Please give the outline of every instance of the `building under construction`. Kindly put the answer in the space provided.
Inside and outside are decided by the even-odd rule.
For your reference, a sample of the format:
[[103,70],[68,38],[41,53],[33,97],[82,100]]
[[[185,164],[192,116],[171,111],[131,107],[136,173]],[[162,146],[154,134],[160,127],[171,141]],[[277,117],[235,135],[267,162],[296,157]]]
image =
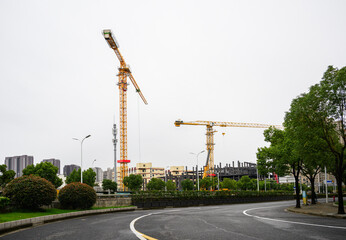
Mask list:
[[[226,166],[222,167],[221,164],[214,166],[214,172],[216,176],[220,178],[220,183],[225,178],[231,178],[229,179],[239,180],[243,176],[247,175],[251,178],[257,178],[257,165],[254,163],[246,162],[242,162],[242,163],[238,161],[236,167],[233,160],[232,164],[226,164]],[[182,190],[181,183],[183,180],[188,179],[192,180],[197,185],[197,171],[195,167],[191,170],[187,170],[187,166],[186,169],[181,175],[173,175],[169,170],[166,175],[166,181],[171,180],[176,183],[178,189]],[[198,169],[198,175],[201,180],[203,174],[203,169]],[[161,179],[165,180],[165,177],[161,177]]]

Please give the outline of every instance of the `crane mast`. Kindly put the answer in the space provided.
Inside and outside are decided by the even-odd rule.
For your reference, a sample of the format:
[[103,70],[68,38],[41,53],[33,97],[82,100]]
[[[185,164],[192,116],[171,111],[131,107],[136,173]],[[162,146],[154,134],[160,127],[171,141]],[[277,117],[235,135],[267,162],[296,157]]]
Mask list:
[[214,134],[216,132],[218,132],[213,129],[214,126],[223,127],[235,127],[258,128],[267,128],[272,127],[280,129],[284,128],[280,125],[261,124],[255,123],[247,123],[227,122],[205,121],[193,121],[185,122],[181,120],[178,120],[174,123],[176,127],[180,127],[182,125],[205,126],[206,126],[206,149],[208,153],[207,162],[206,160],[206,165],[204,166],[203,177],[204,178],[208,176],[213,176],[214,174]]
[[[119,45],[116,40],[113,36],[111,30],[103,30],[104,37],[108,44],[114,51],[120,63],[120,67],[118,69],[119,72],[117,76],[118,76],[119,100],[119,112],[120,120],[119,124],[120,140],[120,159],[116,162],[120,163],[120,177],[119,186],[121,190],[125,189],[123,182],[124,177],[128,176],[128,164],[131,161],[128,159],[127,134],[127,88],[128,84],[127,81],[127,77],[129,77],[137,92],[140,96],[145,104],[147,104],[147,102],[135,80],[132,75],[130,67],[126,63],[124,59],[119,50]],[[115,168],[115,176],[117,170]]]

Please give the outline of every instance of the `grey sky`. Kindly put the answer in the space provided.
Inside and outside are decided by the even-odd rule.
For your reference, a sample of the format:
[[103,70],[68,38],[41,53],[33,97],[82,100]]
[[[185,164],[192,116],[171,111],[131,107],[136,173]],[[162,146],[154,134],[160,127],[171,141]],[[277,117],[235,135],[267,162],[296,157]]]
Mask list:
[[[154,166],[183,165],[191,166],[196,164],[195,157],[189,153],[205,149],[205,128],[196,126],[174,127],[174,121],[180,118],[185,121],[202,120],[281,124],[292,99],[320,80],[328,65],[333,65],[340,68],[346,65],[346,1],[277,1],[239,1],[92,1],[31,1],[0,0],[0,162],[7,156],[22,155],[33,155],[36,163],[45,158],[58,158],[65,164],[80,164],[80,144],[72,139],[92,135],[84,144],[84,167],[90,167],[93,160],[98,159],[94,165],[104,169],[113,165],[112,124],[119,121],[117,77],[118,60],[101,35],[103,29],[111,28],[120,45],[120,51],[131,68],[134,76],[149,104],[144,106],[131,83],[128,93],[128,133],[130,166],[134,166],[136,162],[153,162]],[[236,160],[255,162],[257,148],[265,145],[262,129],[215,128],[215,163],[226,164]],[[206,154],[200,156],[200,165],[205,162]],[[140,152],[139,147],[139,128],[140,132]]]

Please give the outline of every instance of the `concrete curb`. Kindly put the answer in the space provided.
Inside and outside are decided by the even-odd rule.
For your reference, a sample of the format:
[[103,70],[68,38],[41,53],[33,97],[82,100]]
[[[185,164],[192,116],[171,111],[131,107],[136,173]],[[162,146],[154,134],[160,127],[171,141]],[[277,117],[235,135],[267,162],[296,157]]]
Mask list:
[[51,222],[67,219],[71,218],[75,218],[83,216],[100,214],[118,212],[129,211],[133,211],[137,209],[136,205],[135,207],[115,208],[103,209],[93,210],[89,210],[74,212],[58,214],[38,217],[19,220],[1,223],[0,224],[0,234],[1,234],[19,229],[34,226],[40,225]]
[[284,210],[291,212],[305,214],[317,216],[330,217],[341,219],[346,219],[346,215],[334,213],[313,212],[300,209],[298,210],[293,207],[291,208],[287,208]]

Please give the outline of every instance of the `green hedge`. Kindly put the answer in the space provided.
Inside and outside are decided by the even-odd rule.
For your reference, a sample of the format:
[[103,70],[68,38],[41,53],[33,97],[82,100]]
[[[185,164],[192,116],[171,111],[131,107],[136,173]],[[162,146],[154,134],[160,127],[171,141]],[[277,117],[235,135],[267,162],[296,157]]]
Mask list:
[[143,191],[132,194],[132,201],[135,202],[159,201],[180,200],[187,200],[210,199],[217,199],[240,198],[259,197],[276,196],[290,196],[294,193],[290,191],[269,191],[265,192],[251,191],[166,191],[168,192],[162,191]]

